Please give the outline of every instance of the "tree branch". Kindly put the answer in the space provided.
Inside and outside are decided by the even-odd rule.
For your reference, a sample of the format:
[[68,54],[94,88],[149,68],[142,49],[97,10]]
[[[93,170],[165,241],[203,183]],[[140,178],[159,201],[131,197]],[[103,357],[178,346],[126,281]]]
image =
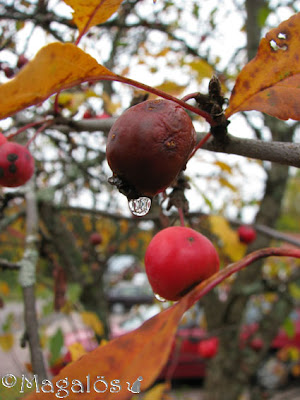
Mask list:
[[[264,161],[269,161],[284,165],[294,166],[295,167],[300,168],[300,144],[289,142],[279,142],[275,141],[265,142],[260,140],[250,139],[241,139],[228,134],[228,143],[224,144],[212,139],[207,141],[201,149],[230,154],[234,154]],[[197,135],[199,140],[206,135],[201,133]]]
[[[298,143],[273,141],[267,142],[260,140],[239,138],[229,134],[227,136],[228,140],[226,144],[217,141],[213,138],[209,139],[200,149],[228,154],[233,154],[264,161],[268,161],[300,168],[300,144]],[[116,120],[116,118],[108,118],[103,120],[91,119],[88,120],[74,121],[65,125],[63,123],[52,126],[51,129],[56,129],[64,133],[68,133],[73,131],[78,132],[85,131],[89,132],[100,131],[108,132],[112,125]],[[197,140],[200,141],[207,133],[197,133]]]
[[[124,215],[119,213],[117,214],[102,210],[90,209],[82,207],[68,206],[58,206],[58,205],[54,207],[58,212],[63,211],[75,212],[79,214],[83,214],[93,215],[97,217],[102,217],[117,221],[120,220],[125,220],[137,223],[142,222],[139,218]],[[252,224],[253,228],[264,235],[272,239],[280,240],[298,247],[300,247],[300,241],[294,237],[290,234],[283,233],[262,224]],[[162,215],[158,214],[151,213],[143,217],[142,221],[150,221],[160,220],[161,216]],[[187,215],[187,218],[190,218],[204,216],[208,216],[207,214],[200,212],[192,212]],[[238,226],[243,224],[243,222],[239,220],[227,220],[230,224]],[[177,211],[176,213],[170,215],[170,219],[171,218],[178,215]]]
[[33,368],[33,372],[38,375],[39,380],[44,380],[47,376],[39,337],[37,315],[36,310],[35,287],[35,270],[39,255],[36,246],[38,234],[38,216],[36,200],[33,182],[32,180],[27,185],[27,190],[25,195],[26,201],[26,245],[23,257],[20,264],[19,280],[23,290],[24,310],[24,315],[25,327],[30,349],[31,363]]
[[1,258],[0,261],[0,267],[1,269],[14,270],[19,270],[20,268],[20,264],[18,263],[13,263]]

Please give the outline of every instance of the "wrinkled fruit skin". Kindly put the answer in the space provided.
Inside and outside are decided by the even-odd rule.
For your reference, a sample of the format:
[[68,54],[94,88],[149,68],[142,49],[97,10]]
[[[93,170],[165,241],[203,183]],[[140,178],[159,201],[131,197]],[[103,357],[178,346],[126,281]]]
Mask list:
[[238,229],[238,233],[240,241],[243,243],[248,244],[252,243],[256,238],[256,232],[252,227],[244,225],[241,225]]
[[144,101],[126,110],[116,121],[109,132],[106,151],[108,163],[119,183],[118,187],[123,184],[124,188],[118,189],[129,198],[136,198],[140,196],[152,197],[170,186],[180,172],[184,169],[189,156],[196,143],[196,134],[191,119],[181,106],[171,101],[161,99]]
[[175,301],[179,299],[196,285],[211,276],[219,270],[219,257],[212,243],[204,236],[198,232],[190,228],[182,227],[170,227],[162,230],[153,237],[145,253],[145,267],[149,282],[152,287],[154,293],[167,300]]
[[22,185],[26,183],[32,176],[34,172],[34,160],[28,149],[20,144],[6,141],[5,143],[0,146],[0,185],[7,187],[17,187]]
[[213,338],[206,339],[201,341],[198,346],[198,351],[200,355],[204,358],[211,358],[215,356],[217,354],[218,350],[218,338],[213,337]]

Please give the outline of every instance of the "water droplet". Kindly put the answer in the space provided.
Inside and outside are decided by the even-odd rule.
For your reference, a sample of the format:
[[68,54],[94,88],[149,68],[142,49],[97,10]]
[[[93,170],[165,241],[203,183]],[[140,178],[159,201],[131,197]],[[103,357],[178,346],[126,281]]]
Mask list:
[[140,197],[137,199],[131,199],[129,202],[129,208],[133,215],[138,216],[144,216],[150,211],[151,205],[151,199],[147,197]]
[[162,302],[166,302],[167,300],[163,298],[163,297],[156,293],[154,293],[154,297],[159,301]]

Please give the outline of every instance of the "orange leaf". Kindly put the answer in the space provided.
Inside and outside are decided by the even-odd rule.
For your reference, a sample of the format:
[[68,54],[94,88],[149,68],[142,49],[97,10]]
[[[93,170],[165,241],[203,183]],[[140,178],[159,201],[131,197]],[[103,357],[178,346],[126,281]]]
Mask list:
[[238,76],[229,102],[229,106],[225,112],[227,118],[239,111],[255,110],[263,112],[281,119],[286,120],[290,118],[296,120],[300,120],[300,50],[299,46],[300,38],[300,12],[282,23],[276,28],[267,33],[266,37],[261,40],[256,57],[247,64],[242,70]]
[[[128,381],[131,389],[133,384],[140,377],[144,378],[140,381],[140,386],[142,390],[152,384],[167,360],[178,324],[183,314],[190,304],[187,296],[178,303],[145,322],[140,328],[117,338],[98,348],[65,367],[53,380],[53,387],[56,388],[56,383],[61,379],[68,378],[70,394],[72,392],[72,400],[81,399],[106,400],[113,399],[124,400],[132,398],[132,394],[128,389]],[[34,400],[46,398],[49,400],[57,400],[56,396],[57,390],[45,395],[41,389],[40,393],[31,393],[25,400]],[[98,393],[94,388],[95,383],[100,377],[106,381],[108,385],[108,389],[104,393]],[[79,380],[84,386],[83,393],[73,393],[71,386],[73,378]],[[109,390],[113,388],[111,382],[114,380],[119,380],[120,390],[117,394]],[[105,386],[98,381],[96,385],[96,389],[101,390],[105,390]],[[87,392],[87,375],[89,375],[90,389],[90,393]]]
[[[199,284],[179,301],[172,306],[148,320],[139,328],[115,339],[87,354],[65,367],[52,381],[53,391],[47,383],[47,395],[42,386],[39,393],[35,392],[26,396],[26,400],[38,400],[43,399],[56,400],[58,391],[60,387],[66,388],[72,395],[72,400],[128,400],[133,396],[127,387],[134,388],[133,383],[140,384],[140,389],[144,391],[154,382],[167,360],[178,325],[185,311],[215,286],[229,276],[260,258],[275,255],[288,256],[300,258],[300,253],[299,249],[268,248],[259,250],[248,255],[243,259],[223,269],[205,281]],[[80,388],[77,382],[76,391],[71,388],[74,381],[82,383]],[[107,385],[100,383],[100,379],[105,380]]]
[[66,4],[72,7],[74,11],[73,16],[73,20],[78,28],[80,33],[87,30],[91,27],[102,23],[109,19],[111,15],[117,11],[123,0],[88,0],[90,1],[82,0],[64,0]]
[[47,45],[40,50],[32,61],[28,62],[12,80],[0,86],[0,120],[22,109],[43,101],[53,94],[59,91],[73,86],[82,82],[94,79],[101,79],[101,77],[109,75],[113,77],[115,74],[96,62],[96,60],[74,45],[69,43],[63,44],[58,42]]

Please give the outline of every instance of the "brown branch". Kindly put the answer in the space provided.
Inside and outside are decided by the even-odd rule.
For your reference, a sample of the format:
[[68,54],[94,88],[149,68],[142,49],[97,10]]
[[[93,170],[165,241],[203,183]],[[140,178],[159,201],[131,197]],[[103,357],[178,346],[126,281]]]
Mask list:
[[[228,154],[233,154],[264,161],[268,161],[300,168],[300,144],[298,143],[275,141],[266,142],[262,140],[239,138],[229,134],[227,136],[228,140],[225,145],[223,142],[219,142],[212,138],[207,141],[200,149]],[[108,132],[116,118],[108,118],[104,120],[98,120],[94,119],[78,121],[73,121],[67,124],[59,124],[51,127],[64,133],[87,131],[89,132],[100,131]],[[197,139],[198,141],[202,140],[206,133],[197,133]]]
[[[211,151],[238,155],[264,161],[269,161],[284,165],[294,166],[295,167],[300,168],[300,144],[289,142],[278,142],[276,141],[266,142],[259,140],[238,138],[228,134],[228,144],[219,143],[215,140],[210,140],[206,142],[202,148],[203,149]],[[202,134],[198,134],[198,140],[200,140],[206,135],[201,133]]]

